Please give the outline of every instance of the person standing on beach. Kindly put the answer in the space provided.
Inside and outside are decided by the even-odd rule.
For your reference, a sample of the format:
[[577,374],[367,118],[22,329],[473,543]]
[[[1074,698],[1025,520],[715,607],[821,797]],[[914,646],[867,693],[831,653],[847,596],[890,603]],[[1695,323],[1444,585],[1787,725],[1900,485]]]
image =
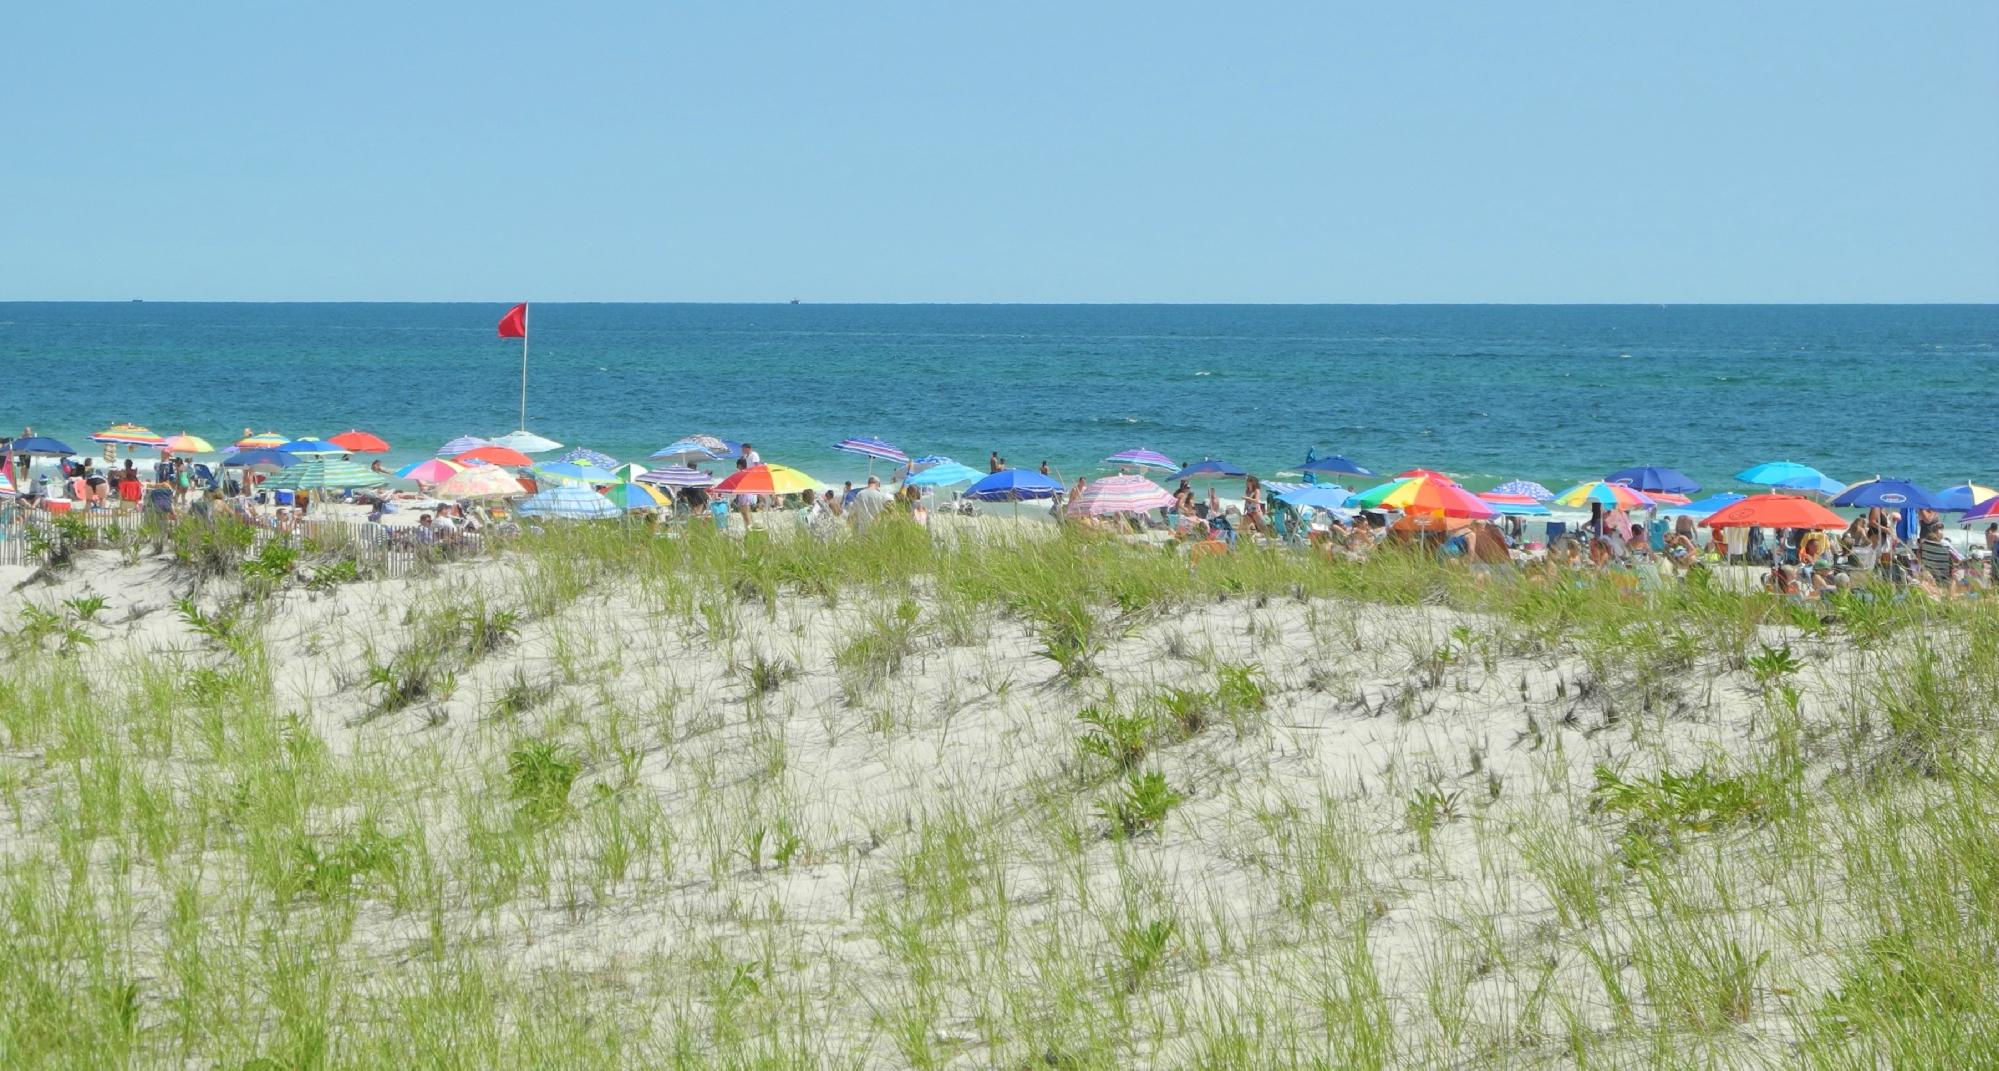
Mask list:
[[1004,470],[1004,464],[1003,460],[995,449],[989,456],[989,473],[998,473]]
[[742,467],[748,467],[763,464],[759,454],[751,443],[745,442],[741,445],[741,461],[745,463]]

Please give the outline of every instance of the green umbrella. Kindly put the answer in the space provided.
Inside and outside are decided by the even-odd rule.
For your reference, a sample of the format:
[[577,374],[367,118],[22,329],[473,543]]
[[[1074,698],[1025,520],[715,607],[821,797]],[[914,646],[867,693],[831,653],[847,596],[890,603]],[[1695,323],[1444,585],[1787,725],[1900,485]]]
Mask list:
[[265,481],[263,487],[283,489],[340,489],[381,486],[388,481],[388,477],[348,460],[314,457],[282,470]]

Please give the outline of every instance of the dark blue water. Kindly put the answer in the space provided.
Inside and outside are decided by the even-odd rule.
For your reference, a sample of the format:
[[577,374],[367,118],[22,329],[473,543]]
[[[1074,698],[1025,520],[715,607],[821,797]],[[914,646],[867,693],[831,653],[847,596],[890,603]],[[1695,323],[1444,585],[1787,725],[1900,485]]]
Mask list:
[[[1559,484],[1630,464],[1678,465],[1716,488],[1752,462],[1803,460],[1842,480],[1889,472],[1936,484],[1999,480],[1999,306],[827,306],[823,305],[535,305],[528,427],[559,440],[634,460],[686,433],[754,440],[765,457],[834,480],[860,467],[829,445],[845,435],[880,434],[914,453],[945,453],[978,467],[993,448],[1017,465],[1049,460],[1074,475],[1117,449],[1145,445],[1185,460],[1216,455],[1270,475],[1301,460],[1307,447],[1346,454],[1385,473],[1419,465],[1455,472],[1477,486],[1518,475]],[[457,434],[499,434],[516,427],[519,343],[494,337],[504,304],[314,304],[0,303],[0,424],[79,440],[119,419],[227,442],[247,425],[297,436],[364,427],[392,440],[399,459],[424,455]]]

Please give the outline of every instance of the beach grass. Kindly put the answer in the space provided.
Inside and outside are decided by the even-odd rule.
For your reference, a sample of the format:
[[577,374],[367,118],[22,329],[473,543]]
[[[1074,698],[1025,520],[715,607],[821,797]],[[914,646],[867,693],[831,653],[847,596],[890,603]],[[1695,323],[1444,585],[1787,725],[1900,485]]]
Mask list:
[[1483,577],[1393,552],[1352,563],[1257,547],[1203,561],[1087,535],[1002,526],[974,538],[884,522],[859,539],[732,538],[698,525],[673,539],[618,525],[560,525],[404,581],[371,579],[335,546],[256,558],[227,526],[107,549],[77,539],[57,568],[0,600],[0,1065],[43,1066],[407,1067],[1060,1067],[1975,1066],[1999,1063],[1999,605],[1873,592],[1808,606],[1696,580],[1645,591],[1593,576]]

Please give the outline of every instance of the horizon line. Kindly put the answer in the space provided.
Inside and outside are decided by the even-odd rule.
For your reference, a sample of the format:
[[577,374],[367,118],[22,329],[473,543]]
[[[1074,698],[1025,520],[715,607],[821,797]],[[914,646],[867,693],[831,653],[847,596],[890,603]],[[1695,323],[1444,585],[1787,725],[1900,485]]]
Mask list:
[[[1430,307],[1985,307],[1999,305],[1999,297],[1983,300],[1818,301],[1802,300],[1685,301],[1635,300],[1603,301],[1208,301],[1017,301],[1013,300],[913,301],[881,300],[812,301],[803,299],[736,300],[525,299],[530,304],[575,305],[607,305],[895,307],[1256,307],[1287,308]],[[306,299],[272,298],[249,299],[213,298],[0,298],[0,305],[54,304],[269,305],[506,305],[521,303],[521,299]]]

